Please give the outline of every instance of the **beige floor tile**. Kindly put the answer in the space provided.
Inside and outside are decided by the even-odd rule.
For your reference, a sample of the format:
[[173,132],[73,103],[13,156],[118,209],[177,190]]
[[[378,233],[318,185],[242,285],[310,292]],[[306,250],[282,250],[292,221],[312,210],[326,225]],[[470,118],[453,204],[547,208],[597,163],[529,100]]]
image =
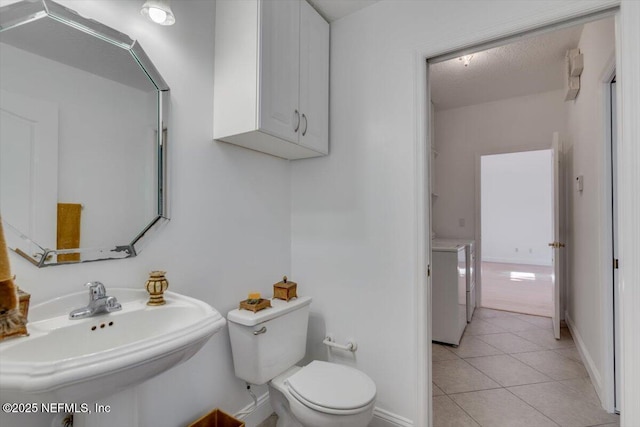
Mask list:
[[559,381],[560,383],[578,393],[582,396],[583,399],[596,405],[601,406],[601,402],[597,394],[589,377],[584,377],[582,378],[576,378],[568,380]]
[[589,376],[583,365],[575,361],[559,355],[553,351],[549,350],[534,352],[513,354],[514,357],[555,380],[563,380]]
[[450,351],[447,346],[442,345],[438,344],[432,343],[432,361],[453,360],[460,358]]
[[568,329],[564,328],[561,328],[560,339],[556,341],[552,329],[540,329],[521,331],[514,332],[519,336],[539,345],[547,349],[555,349],[571,347],[575,345]]
[[491,379],[462,359],[457,360],[451,360],[434,362],[432,367],[433,383],[437,385],[444,393],[448,394],[496,388],[501,386]]
[[457,394],[450,396],[460,407],[482,426],[491,427],[535,427],[558,426],[554,422],[515,396],[505,389],[497,389],[495,390],[487,390],[467,393]]
[[465,330],[464,335],[469,336],[473,336],[498,333],[506,332],[503,328],[499,327],[479,318],[475,319],[475,317],[472,322],[468,324]]
[[491,309],[482,307],[477,307],[474,312],[473,319],[486,319],[498,317],[509,317],[515,314],[510,312],[504,311]]
[[481,427],[467,414],[452,400],[447,396],[439,396],[433,398],[433,427]]
[[524,321],[519,319],[515,315],[510,317],[496,317],[485,320],[494,325],[502,328],[508,332],[524,331],[531,330],[542,330],[536,326]]
[[566,357],[582,364],[583,364],[583,362],[581,357],[576,347],[572,346],[570,347],[559,349],[555,349],[554,351],[558,354],[562,356]]
[[490,355],[501,354],[503,352],[481,340],[477,337],[463,335],[460,345],[456,348],[450,348],[450,351],[462,358],[486,356]]
[[553,329],[552,319],[549,317],[537,316],[524,314],[515,315],[517,318],[524,321],[536,326],[542,329]]
[[[602,424],[594,427],[620,427],[620,424],[618,419],[618,422],[614,423],[604,424]],[[619,416],[618,417],[619,419]]]
[[586,400],[577,392],[557,382],[545,383],[511,387],[507,389],[512,392],[529,404],[562,426],[592,426],[607,423],[616,422],[617,418],[615,415],[607,413],[600,405],[596,405]]
[[464,359],[470,364],[501,385],[505,387],[553,381],[550,378],[518,360],[508,355],[496,355],[483,357]]
[[434,383],[432,383],[432,393],[434,397],[437,396],[445,395],[445,393]]
[[480,336],[477,338],[496,348],[506,353],[517,353],[537,351],[545,350],[546,349],[512,333],[503,333],[499,334],[493,334]]

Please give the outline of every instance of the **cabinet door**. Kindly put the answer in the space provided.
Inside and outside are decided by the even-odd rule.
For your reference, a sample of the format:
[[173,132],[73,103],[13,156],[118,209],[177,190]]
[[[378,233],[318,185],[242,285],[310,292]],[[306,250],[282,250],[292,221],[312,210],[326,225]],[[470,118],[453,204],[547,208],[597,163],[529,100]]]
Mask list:
[[263,131],[291,142],[298,143],[298,131],[300,124],[300,114],[298,105],[299,93],[299,26],[300,1],[276,1],[262,0],[260,4],[261,21],[260,36],[260,81],[259,96],[260,96],[258,117],[259,127]]
[[300,111],[302,115],[299,144],[324,154],[328,154],[328,126],[329,104],[329,25],[306,1],[302,1],[300,15]]

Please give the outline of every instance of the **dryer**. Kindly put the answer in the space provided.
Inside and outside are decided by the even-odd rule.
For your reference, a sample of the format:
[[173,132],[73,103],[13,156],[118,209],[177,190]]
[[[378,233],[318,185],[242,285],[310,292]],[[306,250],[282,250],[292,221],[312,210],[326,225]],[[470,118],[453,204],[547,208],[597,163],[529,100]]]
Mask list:
[[436,251],[436,248],[457,246],[461,245],[465,245],[466,269],[466,313],[467,322],[471,322],[472,317],[476,306],[477,306],[476,287],[476,269],[475,246],[475,241],[466,239],[442,238],[432,239],[432,250]]
[[432,340],[458,346],[467,323],[467,294],[466,290],[467,282],[466,246],[462,244],[444,242],[432,246]]

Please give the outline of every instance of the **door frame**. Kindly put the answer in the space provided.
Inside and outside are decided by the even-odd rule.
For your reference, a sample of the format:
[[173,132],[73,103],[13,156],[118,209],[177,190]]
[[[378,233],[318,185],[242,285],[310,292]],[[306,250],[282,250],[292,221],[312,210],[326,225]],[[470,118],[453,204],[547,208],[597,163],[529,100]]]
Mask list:
[[604,133],[602,146],[604,165],[604,180],[600,183],[603,196],[601,229],[603,246],[602,273],[602,289],[601,306],[604,314],[605,324],[603,324],[605,341],[604,355],[605,359],[605,375],[603,379],[601,399],[605,408],[612,413],[615,409],[615,331],[614,318],[615,314],[613,288],[616,284],[613,278],[614,271],[613,266],[613,231],[614,217],[609,202],[613,200],[613,184],[612,175],[618,168],[612,164],[612,152],[614,148],[611,136],[612,129],[611,114],[611,92],[610,83],[616,75],[616,63],[615,58],[611,58],[605,67],[600,78],[603,96],[602,115]]
[[[570,2],[536,15],[505,23],[471,35],[464,35],[458,39],[434,40],[430,44],[414,50],[414,122],[416,126],[414,143],[415,149],[415,207],[417,240],[416,245],[416,280],[414,290],[416,329],[416,414],[415,421],[417,426],[432,426],[433,421],[431,356],[431,280],[430,276],[431,254],[431,220],[430,167],[431,145],[429,109],[431,99],[428,60],[433,58],[456,57],[467,52],[499,45],[517,37],[614,15],[616,23],[616,68],[620,77],[618,107],[618,131],[619,139],[616,143],[621,161],[617,172],[619,187],[627,196],[620,206],[619,222],[621,260],[640,259],[640,225],[639,214],[640,196],[635,193],[640,185],[634,167],[640,157],[640,146],[636,143],[640,136],[640,126],[635,119],[640,113],[640,77],[640,55],[637,55],[635,42],[640,36],[640,3],[621,0],[611,0],[599,2]],[[622,411],[621,424],[627,424],[627,420],[640,419],[640,409],[633,403],[640,400],[640,369],[624,356],[629,353],[629,359],[640,354],[640,339],[631,328],[625,329],[624,324],[632,325],[640,323],[640,312],[636,309],[640,299],[640,287],[630,285],[640,283],[640,266],[622,262],[619,271],[622,304],[620,310],[622,337],[622,362],[623,378],[621,404]],[[622,83],[624,76],[629,76],[629,80]]]

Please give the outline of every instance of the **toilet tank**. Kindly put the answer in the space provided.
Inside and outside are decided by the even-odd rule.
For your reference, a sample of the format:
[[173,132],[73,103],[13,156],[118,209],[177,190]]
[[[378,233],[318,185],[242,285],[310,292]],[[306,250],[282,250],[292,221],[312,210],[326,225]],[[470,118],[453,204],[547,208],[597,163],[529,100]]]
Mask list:
[[272,307],[264,309],[256,313],[246,310],[233,310],[228,313],[228,324],[235,372],[236,376],[252,384],[264,384],[293,366],[305,356],[308,321],[311,297],[299,297],[288,301],[276,299],[271,300]]

